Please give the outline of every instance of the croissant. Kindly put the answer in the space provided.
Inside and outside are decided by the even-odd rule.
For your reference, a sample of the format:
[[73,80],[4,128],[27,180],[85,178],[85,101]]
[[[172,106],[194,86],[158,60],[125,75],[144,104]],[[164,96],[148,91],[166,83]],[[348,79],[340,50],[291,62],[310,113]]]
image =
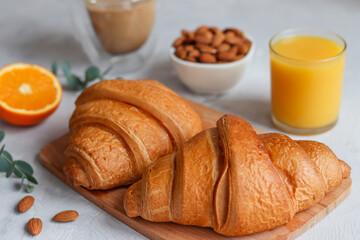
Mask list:
[[205,130],[195,136],[175,153],[166,156],[148,167],[144,172],[142,178],[127,190],[124,201],[124,207],[128,216],[133,217],[139,216],[152,222],[173,222],[186,225],[194,225],[213,228],[217,233],[228,236],[237,236],[250,234],[271,229],[286,223],[292,219],[296,212],[301,211],[319,202],[325,194],[340,185],[343,179],[350,176],[350,167],[344,162],[339,160],[328,147],[321,143],[312,141],[294,141],[283,134],[275,133],[257,135],[249,123],[233,115],[225,115],[217,121],[217,127]]
[[154,161],[174,151],[202,129],[200,116],[183,99],[174,92],[158,82],[151,80],[106,80],[93,85],[83,91],[76,101],[76,108],[71,117],[69,123],[70,132],[71,136],[65,151],[66,160],[63,167],[64,172],[72,184],[84,186],[89,189],[109,189],[117,186],[130,184],[140,179],[144,168]]

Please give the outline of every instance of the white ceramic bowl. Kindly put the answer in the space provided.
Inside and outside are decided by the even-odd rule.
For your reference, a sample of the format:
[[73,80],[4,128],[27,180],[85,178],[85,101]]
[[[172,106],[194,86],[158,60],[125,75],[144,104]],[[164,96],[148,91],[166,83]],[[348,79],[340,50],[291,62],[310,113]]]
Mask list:
[[246,36],[252,43],[250,50],[244,58],[230,63],[214,64],[199,63],[186,61],[175,56],[175,48],[170,48],[170,56],[174,67],[181,81],[194,92],[204,94],[223,94],[227,92],[239,82],[243,75],[255,51],[255,43],[253,39],[247,35]]

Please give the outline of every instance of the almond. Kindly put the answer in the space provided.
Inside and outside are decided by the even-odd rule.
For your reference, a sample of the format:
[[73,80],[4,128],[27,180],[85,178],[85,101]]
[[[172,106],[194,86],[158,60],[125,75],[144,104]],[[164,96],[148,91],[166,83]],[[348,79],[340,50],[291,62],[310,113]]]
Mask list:
[[195,58],[200,56],[200,51],[197,49],[195,49],[189,52],[188,53],[188,57],[195,57]]
[[33,206],[35,199],[31,196],[27,196],[25,197],[19,202],[18,207],[18,211],[22,213],[27,211]]
[[192,62],[197,62],[197,59],[196,58],[192,56],[189,56],[184,60]]
[[216,63],[216,57],[213,55],[209,53],[201,53],[200,58],[199,56],[200,62],[205,63]]
[[37,235],[41,232],[42,228],[42,223],[41,219],[37,218],[33,218],[29,220],[27,225],[29,232],[33,235]]
[[226,52],[222,52],[217,55],[218,59],[221,61],[232,61],[236,55],[237,54],[230,51]]
[[225,42],[229,43],[230,44],[236,45],[237,44],[241,44],[243,41],[243,39],[235,35],[234,32],[230,31],[229,31],[225,33]]
[[216,47],[223,43],[224,39],[225,41],[225,36],[221,31],[220,33],[216,33],[212,41],[211,45],[214,47]]
[[182,36],[178,38],[174,41],[173,46],[174,47],[180,46],[183,42],[184,42],[185,38],[186,37]]
[[212,32],[216,34],[220,33],[224,33],[218,28],[216,27],[213,27],[209,28]]
[[238,29],[234,28],[229,28],[225,30],[225,32],[232,31],[233,32],[239,37],[243,39],[245,38],[245,36],[243,32]]
[[230,50],[231,51],[224,52],[220,52],[217,56],[219,60],[224,61],[232,61],[235,57],[237,53],[238,49],[238,47],[237,46],[233,46]]
[[182,50],[180,51],[185,50],[184,45],[179,45],[181,46],[176,47],[176,50]]
[[227,43],[231,44],[233,43],[235,38],[236,38],[235,33],[233,31],[229,31],[225,33],[225,40],[223,40]]
[[246,56],[252,45],[251,41],[247,39],[241,30],[234,28],[228,28],[223,31],[216,27],[210,27],[203,25],[193,31],[181,30],[181,37],[176,40],[173,45],[176,49],[175,54],[178,58],[192,62],[215,63],[223,63],[238,60]]
[[236,46],[232,46],[230,50],[230,51],[235,53],[235,55],[238,51],[238,46],[234,45]]
[[194,45],[186,45],[185,44],[184,49],[189,52],[193,50],[194,50]]
[[219,47],[218,45],[217,51],[220,52],[225,52],[230,50],[231,46],[230,45],[226,43],[222,43]]
[[243,39],[239,37],[236,36],[233,41],[234,41],[233,44],[235,45],[239,45],[243,43]]
[[195,35],[200,34],[203,32],[208,31],[209,27],[208,29],[208,26],[202,25],[204,26],[201,26],[195,31]]
[[181,33],[182,31],[182,36],[186,37],[185,38],[184,43],[188,44],[193,43],[195,39],[194,36],[195,36],[194,32],[190,32],[186,30],[182,30]]
[[187,55],[187,53],[183,46],[179,46],[176,50],[175,52],[175,56],[176,56],[181,59],[185,59]]
[[190,31],[185,30],[181,30],[182,36],[187,37],[187,36],[189,32]]
[[196,34],[195,35],[195,39],[196,43],[209,44],[212,42],[213,37],[213,33],[210,31],[209,30]]
[[241,59],[246,55],[244,54],[238,54],[240,55],[236,55],[233,59],[233,61],[236,61]]
[[54,216],[53,220],[59,222],[67,222],[76,220],[79,216],[78,212],[77,212],[73,210],[69,210],[58,213]]
[[240,44],[239,46],[238,44],[238,53],[239,55],[244,54],[244,55],[248,52],[250,47],[248,45],[244,44]]
[[195,39],[195,33],[193,32],[187,32],[186,36],[185,36],[186,38],[184,42],[187,43],[194,43]]
[[199,44],[195,46],[201,51],[199,52],[208,53],[215,54],[217,51],[217,49],[207,45],[203,44]]
[[247,47],[248,45],[249,49],[251,48],[252,44],[252,42],[250,40],[246,39],[245,38],[243,42]]

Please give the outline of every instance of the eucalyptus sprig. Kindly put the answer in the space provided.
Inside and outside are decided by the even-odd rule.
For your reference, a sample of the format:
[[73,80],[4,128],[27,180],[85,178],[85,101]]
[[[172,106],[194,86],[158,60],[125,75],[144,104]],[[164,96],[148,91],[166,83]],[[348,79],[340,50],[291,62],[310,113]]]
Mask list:
[[[99,68],[95,66],[91,66],[86,69],[85,71],[83,81],[79,76],[72,73],[71,70],[71,66],[69,62],[67,61],[63,61],[61,65],[62,71],[66,79],[68,84],[72,89],[76,91],[85,89],[88,84],[89,83],[97,79],[101,81],[102,80],[104,80],[106,74],[108,74],[112,67],[112,66],[108,67],[103,73],[101,73]],[[54,60],[51,66],[52,72],[56,75],[58,75],[58,65],[57,61]]]
[[[38,181],[34,178],[33,173],[34,173],[33,169],[30,164],[22,160],[13,160],[12,156],[9,152],[5,150],[5,145],[2,145],[1,149],[0,150],[0,172],[6,172],[6,178],[10,177],[13,173],[18,177],[22,178],[21,182],[21,186],[25,185],[24,184],[24,180],[26,179],[28,183],[26,189],[27,192],[32,192],[34,187],[34,184],[38,184]],[[3,139],[4,139],[5,135],[5,131],[0,131],[0,144]]]

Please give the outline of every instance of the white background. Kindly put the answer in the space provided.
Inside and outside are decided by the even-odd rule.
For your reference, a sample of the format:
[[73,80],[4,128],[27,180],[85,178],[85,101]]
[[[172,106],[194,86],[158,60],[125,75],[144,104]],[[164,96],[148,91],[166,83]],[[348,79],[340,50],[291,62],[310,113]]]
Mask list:
[[[273,0],[255,1],[225,0],[221,1],[159,0],[156,27],[158,38],[154,55],[141,71],[122,76],[128,78],[149,78],[159,80],[182,95],[222,111],[240,116],[262,130],[277,132],[270,119],[270,88],[268,42],[272,35],[279,31],[294,27],[317,27],[332,30],[344,37],[348,45],[342,104],[339,121],[335,128],[324,134],[308,137],[291,136],[296,139],[314,139],[325,143],[331,147],[338,157],[348,162],[352,168],[353,191],[351,195],[324,219],[302,235],[299,239],[360,239],[360,196],[359,192],[360,130],[359,124],[360,110],[360,1],[352,0],[327,0],[277,1]],[[67,122],[74,108],[73,103],[78,93],[64,89],[63,99],[59,108],[49,119],[39,125],[27,128],[12,126],[0,120],[0,128],[6,131],[6,147],[16,159],[23,159],[31,163],[35,170],[35,177],[41,182],[32,193],[36,200],[34,208],[23,214],[17,214],[16,207],[18,201],[26,195],[23,191],[18,190],[19,179],[6,179],[4,173],[0,173],[0,239],[34,239],[25,229],[26,222],[34,216],[43,219],[43,232],[35,239],[144,239],[145,237],[120,222],[72,190],[40,165],[39,152],[43,146],[67,132]],[[193,29],[202,24],[214,25],[221,27],[235,26],[252,35],[257,45],[255,56],[243,80],[227,95],[218,97],[200,96],[193,94],[179,82],[170,64],[168,50],[172,42],[180,33],[181,29]],[[0,5],[0,66],[15,62],[24,62],[38,64],[49,67],[54,58],[71,62],[75,72],[82,74],[85,67],[90,64],[72,34],[72,27],[66,0],[1,0]],[[65,209],[76,209],[80,214],[79,220],[68,224],[57,224],[50,221],[54,214]],[[59,79],[64,85],[65,79]]]

